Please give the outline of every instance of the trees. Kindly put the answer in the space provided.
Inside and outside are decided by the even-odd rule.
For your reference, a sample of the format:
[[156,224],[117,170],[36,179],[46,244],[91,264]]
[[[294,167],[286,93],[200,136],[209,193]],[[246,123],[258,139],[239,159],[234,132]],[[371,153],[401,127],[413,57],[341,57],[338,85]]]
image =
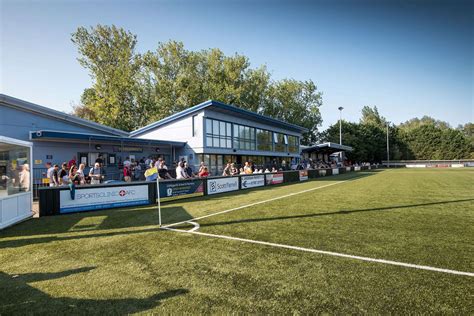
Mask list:
[[79,63],[89,71],[94,83],[90,89],[86,89],[81,100],[83,102],[82,106],[76,108],[76,115],[84,115],[102,124],[126,130],[134,128],[134,122],[136,114],[136,99],[134,93],[136,89],[136,78],[139,72],[139,56],[135,53],[136,36],[120,28],[99,25],[90,29],[79,27],[76,32],[72,34],[72,40],[76,45],[80,54]]
[[74,109],[75,114],[119,129],[133,130],[207,100],[212,99],[237,106],[308,128],[309,132],[303,136],[303,144],[308,144],[316,139],[317,129],[322,120],[319,109],[322,103],[322,96],[312,81],[299,81],[291,79],[276,81],[271,79],[271,75],[264,66],[251,69],[249,59],[245,56],[237,54],[227,56],[217,48],[199,51],[187,51],[182,43],[174,41],[159,43],[156,50],[138,54],[135,50],[137,40],[136,35],[117,27],[99,25],[89,29],[81,27],[72,35],[72,40],[76,45],[80,55],[78,59],[81,65],[88,69],[94,82],[92,87],[85,90],[81,99],[82,105]]
[[[448,123],[425,116],[421,119],[415,118],[399,125],[388,124],[389,128],[390,160],[410,160],[414,159],[425,160],[441,160],[464,159],[471,157],[473,145],[472,136],[472,122],[457,129],[451,128]],[[378,113],[377,108],[363,107],[362,116],[359,123],[342,122],[342,134],[343,144],[354,147],[354,151],[347,154],[348,159],[355,161],[362,161],[379,162],[386,159],[386,120]],[[339,124],[335,123],[321,134],[321,140],[339,142]]]

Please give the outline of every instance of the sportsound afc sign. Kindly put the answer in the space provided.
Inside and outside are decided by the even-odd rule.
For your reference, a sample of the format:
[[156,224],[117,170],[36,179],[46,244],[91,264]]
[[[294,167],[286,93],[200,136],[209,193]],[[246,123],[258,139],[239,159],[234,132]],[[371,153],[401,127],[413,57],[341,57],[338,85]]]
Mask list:
[[251,188],[264,186],[265,184],[265,176],[263,175],[256,175],[252,176],[242,176],[241,179],[241,189],[246,189]]
[[239,189],[239,178],[237,177],[231,177],[227,178],[209,179],[207,181],[207,194],[209,195],[226,192],[235,191]]
[[182,196],[187,195],[194,194],[198,195],[198,193],[203,194],[203,180],[178,180],[180,181],[166,182],[159,182],[160,192],[160,197],[162,198]]
[[135,186],[104,187],[84,189],[80,188],[76,189],[74,201],[71,197],[69,190],[60,190],[60,213],[65,213],[104,209],[149,204],[149,200],[148,185],[137,185]]

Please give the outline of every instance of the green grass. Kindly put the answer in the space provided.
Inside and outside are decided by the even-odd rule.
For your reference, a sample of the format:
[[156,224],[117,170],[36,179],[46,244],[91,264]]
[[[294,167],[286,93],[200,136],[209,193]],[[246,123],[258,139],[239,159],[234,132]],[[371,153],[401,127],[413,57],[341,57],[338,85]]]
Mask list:
[[[474,278],[343,258],[157,229],[158,221],[156,207],[143,207],[74,214],[30,220],[0,232],[0,314],[52,314],[205,313],[296,313],[304,314],[325,313],[336,314],[347,313],[394,314],[417,313],[469,314],[473,312]],[[474,222],[474,172],[470,170],[421,170],[400,169],[348,174],[301,183],[232,194],[170,202],[163,205],[164,223],[172,223],[308,189],[338,183],[331,186],[282,199],[199,220],[200,232],[264,241],[469,272],[474,272],[473,250]]]

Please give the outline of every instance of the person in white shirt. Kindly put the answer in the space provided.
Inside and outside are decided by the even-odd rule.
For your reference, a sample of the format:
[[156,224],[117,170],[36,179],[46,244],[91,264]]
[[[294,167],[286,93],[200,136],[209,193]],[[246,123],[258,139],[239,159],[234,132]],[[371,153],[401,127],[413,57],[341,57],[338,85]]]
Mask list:
[[180,161],[176,169],[176,179],[184,179],[188,178],[188,177],[184,168],[184,163]]
[[29,165],[25,163],[24,165],[23,163],[22,171],[20,174],[20,187],[22,190],[23,191],[30,191],[30,172]]

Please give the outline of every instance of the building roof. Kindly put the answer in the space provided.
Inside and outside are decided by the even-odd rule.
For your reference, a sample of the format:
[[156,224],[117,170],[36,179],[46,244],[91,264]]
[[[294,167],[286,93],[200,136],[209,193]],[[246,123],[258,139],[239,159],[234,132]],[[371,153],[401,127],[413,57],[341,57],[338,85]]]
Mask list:
[[264,122],[286,129],[302,133],[309,131],[306,128],[279,120],[247,110],[231,105],[212,100],[209,100],[204,102],[182,111],[174,114],[161,120],[131,132],[130,134],[132,137],[137,136],[146,132],[165,125],[179,119],[209,107],[213,107],[213,108],[234,113],[259,122],[263,121]]
[[42,106],[26,101],[15,98],[4,94],[0,94],[0,103],[10,107],[17,108],[40,115],[45,116],[52,117],[52,118],[65,121],[100,131],[119,136],[129,136],[129,133],[118,129],[113,128],[97,123],[55,110]]
[[342,145],[335,143],[329,142],[325,142],[327,143],[323,143],[310,146],[306,147],[307,146],[302,146],[302,152],[305,153],[310,153],[315,152],[322,153],[326,153],[330,154],[336,152],[344,151],[348,151],[349,152],[354,150],[351,146]]
[[128,144],[142,145],[146,145],[146,144],[159,146],[162,145],[170,145],[178,147],[183,147],[187,143],[182,142],[163,140],[136,138],[103,135],[99,134],[92,134],[73,132],[60,131],[44,130],[39,130],[30,132],[30,139],[33,140],[82,140],[86,141],[87,140],[117,142],[117,143],[122,142]]

